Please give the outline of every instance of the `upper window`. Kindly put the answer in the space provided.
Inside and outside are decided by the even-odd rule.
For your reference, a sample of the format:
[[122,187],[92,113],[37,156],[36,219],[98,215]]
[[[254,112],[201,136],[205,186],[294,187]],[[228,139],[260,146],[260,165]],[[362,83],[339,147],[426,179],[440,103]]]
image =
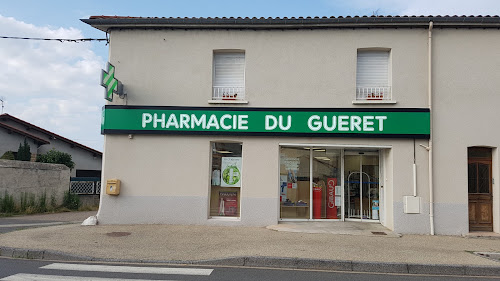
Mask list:
[[358,50],[357,57],[356,88],[356,100],[392,100],[390,81],[389,76],[390,72],[389,65],[389,51],[379,50]]
[[214,52],[213,87],[212,100],[245,100],[245,52]]

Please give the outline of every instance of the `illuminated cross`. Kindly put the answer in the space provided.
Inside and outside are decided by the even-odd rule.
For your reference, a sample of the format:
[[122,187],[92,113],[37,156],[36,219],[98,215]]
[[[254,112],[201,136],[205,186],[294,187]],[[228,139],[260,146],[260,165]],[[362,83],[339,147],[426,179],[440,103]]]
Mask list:
[[113,93],[117,94],[121,96],[122,94],[122,89],[121,82],[116,79],[114,75],[115,73],[115,68],[109,61],[107,65],[108,71],[102,70],[101,75],[101,86],[105,87],[105,99],[109,101],[113,101]]

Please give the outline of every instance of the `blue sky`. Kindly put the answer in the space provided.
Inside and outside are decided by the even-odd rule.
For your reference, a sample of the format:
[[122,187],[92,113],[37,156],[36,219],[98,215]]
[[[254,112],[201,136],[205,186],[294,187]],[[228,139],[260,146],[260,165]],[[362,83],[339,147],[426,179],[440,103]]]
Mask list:
[[[334,0],[186,0],[99,1],[95,0],[78,1],[58,0],[25,0],[9,1],[5,0],[0,2],[0,36],[38,37],[51,38],[104,38],[105,34],[85,24],[79,20],[94,15],[109,15],[155,17],[275,17],[370,15],[374,14],[383,15],[500,15],[500,0],[478,0],[474,1],[454,0],[346,0],[342,1]],[[105,67],[108,49],[105,42],[75,43],[46,42],[6,39],[0,39],[0,95],[5,101],[4,113],[10,114],[68,138],[102,151],[103,147],[103,137],[99,132],[101,107],[104,105],[103,88],[99,86],[100,69]]]

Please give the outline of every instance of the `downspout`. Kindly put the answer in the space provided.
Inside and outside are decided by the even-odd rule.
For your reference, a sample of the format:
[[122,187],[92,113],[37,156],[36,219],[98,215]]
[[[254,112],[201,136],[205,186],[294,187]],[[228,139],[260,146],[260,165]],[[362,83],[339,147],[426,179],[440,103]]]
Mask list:
[[415,139],[413,139],[413,153],[414,151],[413,160],[413,197],[417,197],[417,175],[416,158],[416,152],[415,143]]
[[433,185],[433,130],[432,102],[432,36],[433,22],[431,21],[429,22],[428,37],[428,102],[430,118],[429,144],[428,148],[429,156],[429,202],[430,211],[429,209],[430,229],[430,235],[434,235],[434,208]]

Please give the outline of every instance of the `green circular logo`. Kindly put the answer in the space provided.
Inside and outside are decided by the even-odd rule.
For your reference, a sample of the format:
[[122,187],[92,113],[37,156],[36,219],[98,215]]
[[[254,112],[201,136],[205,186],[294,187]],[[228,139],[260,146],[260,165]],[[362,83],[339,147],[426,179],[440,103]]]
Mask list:
[[231,165],[225,168],[222,174],[222,178],[225,183],[229,185],[234,185],[239,182],[240,178],[240,173],[239,169],[235,166],[233,165]]

